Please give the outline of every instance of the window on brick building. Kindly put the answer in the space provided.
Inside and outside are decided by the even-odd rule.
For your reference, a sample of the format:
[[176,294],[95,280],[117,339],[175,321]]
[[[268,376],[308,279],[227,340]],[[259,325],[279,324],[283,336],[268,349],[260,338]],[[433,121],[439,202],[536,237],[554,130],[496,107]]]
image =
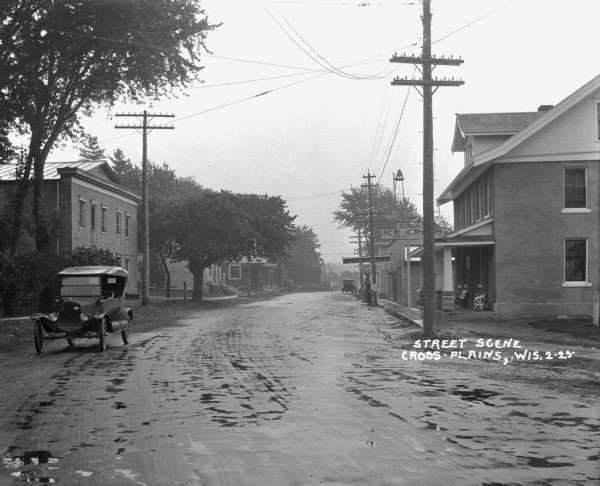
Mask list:
[[107,208],[102,206],[101,209],[101,222],[100,220],[101,228],[101,232],[105,233],[107,230]]
[[569,169],[565,169],[564,173],[565,201],[564,199],[565,208],[587,208],[586,181],[586,170],[583,168],[571,168]]
[[115,227],[116,233],[117,235],[121,235],[121,212],[117,210],[116,212]]
[[587,239],[565,239],[565,257],[564,261],[565,265],[565,282],[587,282]]
[[130,217],[126,212],[125,214],[125,218],[124,225],[125,223],[124,231],[124,235],[127,239],[129,237],[130,227]]
[[80,199],[79,202],[79,227],[81,228],[85,228],[85,221],[86,203],[85,201]]
[[95,230],[96,228],[96,204],[91,203],[90,214],[90,228]]

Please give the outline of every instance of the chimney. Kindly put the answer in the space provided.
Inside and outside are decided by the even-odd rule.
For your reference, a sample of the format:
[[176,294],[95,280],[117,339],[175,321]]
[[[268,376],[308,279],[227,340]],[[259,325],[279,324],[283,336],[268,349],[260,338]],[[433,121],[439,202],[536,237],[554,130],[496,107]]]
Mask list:
[[540,105],[538,108],[538,112],[545,112],[550,110],[555,106],[551,105]]

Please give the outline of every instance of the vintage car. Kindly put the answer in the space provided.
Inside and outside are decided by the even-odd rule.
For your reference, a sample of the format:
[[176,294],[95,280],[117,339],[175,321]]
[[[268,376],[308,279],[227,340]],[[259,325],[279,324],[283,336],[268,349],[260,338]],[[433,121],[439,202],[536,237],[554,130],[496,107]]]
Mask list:
[[99,266],[68,267],[57,274],[57,283],[60,296],[55,300],[53,311],[48,314],[38,312],[30,317],[34,322],[34,343],[37,354],[41,353],[45,340],[65,339],[70,347],[76,338],[98,338],[100,351],[105,351],[107,332],[115,333],[120,331],[123,342],[128,343],[131,324],[133,320],[133,313],[131,309],[124,306],[124,301],[127,278],[127,271],[120,267]]
[[344,279],[342,285],[342,293],[348,292],[350,293],[354,293],[356,288],[355,285],[354,280],[350,279]]

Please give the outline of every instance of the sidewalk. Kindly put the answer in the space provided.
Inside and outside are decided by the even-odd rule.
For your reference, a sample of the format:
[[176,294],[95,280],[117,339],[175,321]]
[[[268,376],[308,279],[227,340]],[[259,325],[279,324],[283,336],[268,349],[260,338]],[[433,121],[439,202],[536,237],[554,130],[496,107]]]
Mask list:
[[[531,343],[536,342],[545,344],[552,348],[556,347],[575,346],[587,349],[579,355],[593,355],[597,360],[599,357],[597,351],[600,347],[600,342],[597,338],[577,336],[569,331],[570,320],[566,319],[555,319],[554,322],[564,322],[562,329],[558,331],[532,325],[535,321],[531,319],[489,320],[488,319],[474,320],[470,317],[468,320],[444,319],[438,312],[436,320],[437,332],[444,336],[448,334],[465,337],[470,336],[489,339],[512,338]],[[398,315],[412,324],[423,328],[423,313],[421,309],[413,308],[384,299],[379,299],[379,305],[388,311]]]
[[423,312],[420,308],[415,308],[404,305],[391,301],[384,299],[378,298],[378,304],[383,307],[387,310],[397,314],[412,324],[416,325],[423,328]]

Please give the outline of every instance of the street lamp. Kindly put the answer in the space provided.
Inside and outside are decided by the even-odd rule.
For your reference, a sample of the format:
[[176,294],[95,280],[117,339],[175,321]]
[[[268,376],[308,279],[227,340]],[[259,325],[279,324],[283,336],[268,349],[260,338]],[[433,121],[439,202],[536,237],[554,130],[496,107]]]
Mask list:
[[405,198],[404,191],[404,184],[403,186],[404,178],[401,170],[399,170],[393,175],[394,191],[394,196],[396,196],[396,183],[401,181],[402,185],[402,196],[403,200]]

